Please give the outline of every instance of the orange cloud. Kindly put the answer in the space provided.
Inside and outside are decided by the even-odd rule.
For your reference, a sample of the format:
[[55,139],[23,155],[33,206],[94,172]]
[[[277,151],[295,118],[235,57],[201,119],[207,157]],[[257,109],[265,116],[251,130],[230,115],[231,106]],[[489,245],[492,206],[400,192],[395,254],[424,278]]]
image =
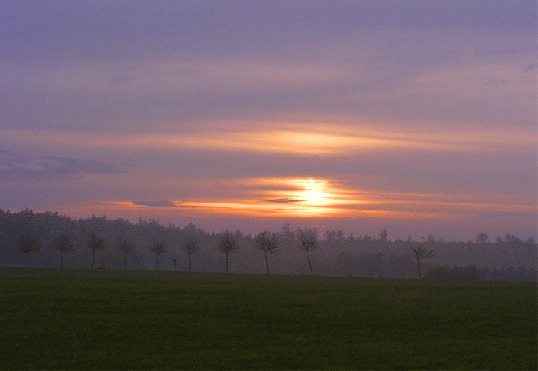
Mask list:
[[[369,191],[353,189],[333,180],[320,178],[276,177],[268,178],[250,178],[233,181],[223,182],[220,186],[230,190],[229,194],[235,194],[235,197],[216,196],[212,198],[199,197],[182,200],[144,201],[107,201],[98,203],[101,210],[135,212],[152,211],[164,216],[183,215],[225,215],[239,217],[268,218],[368,218],[440,220],[466,219],[473,216],[499,214],[508,212],[520,215],[533,215],[533,204],[526,204],[523,199],[516,202],[511,199],[503,199],[491,196],[469,195],[399,193]],[[91,205],[81,206],[80,212],[85,208],[91,209]]]
[[332,124],[295,124],[283,123],[279,124],[254,122],[253,125],[263,129],[256,130],[241,128],[228,128],[223,131],[211,131],[200,133],[175,134],[171,133],[103,134],[37,130],[24,131],[0,130],[0,135],[7,139],[23,141],[27,143],[41,143],[98,148],[148,148],[168,150],[176,149],[234,151],[312,155],[341,155],[380,150],[387,151],[413,150],[430,151],[483,152],[498,150],[500,146],[510,147],[535,146],[536,136],[525,133],[486,133],[479,131],[470,131],[462,133],[443,132],[423,133],[412,133],[384,131],[376,131],[365,128],[355,128],[344,125]]

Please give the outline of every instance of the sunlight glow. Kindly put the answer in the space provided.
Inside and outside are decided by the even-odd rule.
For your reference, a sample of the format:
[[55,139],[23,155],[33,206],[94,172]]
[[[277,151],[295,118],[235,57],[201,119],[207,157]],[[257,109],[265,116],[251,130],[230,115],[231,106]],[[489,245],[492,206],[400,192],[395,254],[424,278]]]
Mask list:
[[280,212],[299,217],[314,216],[339,216],[349,213],[347,207],[361,203],[358,193],[350,191],[339,184],[326,179],[314,178],[258,178],[250,181],[254,183],[267,188],[263,190],[258,196],[263,200],[265,204],[272,204],[274,209],[280,210]]

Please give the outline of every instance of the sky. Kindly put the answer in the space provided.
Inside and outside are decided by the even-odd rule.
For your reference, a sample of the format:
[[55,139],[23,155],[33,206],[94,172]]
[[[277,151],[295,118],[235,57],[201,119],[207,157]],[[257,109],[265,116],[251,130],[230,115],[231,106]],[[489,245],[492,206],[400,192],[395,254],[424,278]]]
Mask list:
[[209,231],[237,230],[254,234],[266,229],[278,231],[285,222],[295,227],[342,230],[347,234],[375,236],[384,228],[391,239],[433,235],[446,240],[473,240],[483,231],[492,239],[510,232],[523,239],[537,236],[537,98],[537,2],[525,0],[331,1],[233,1],[28,1],[0,1],[0,209],[16,212],[28,208],[36,212],[53,211],[76,218],[105,215],[109,218],[152,219],[182,227],[191,222]]

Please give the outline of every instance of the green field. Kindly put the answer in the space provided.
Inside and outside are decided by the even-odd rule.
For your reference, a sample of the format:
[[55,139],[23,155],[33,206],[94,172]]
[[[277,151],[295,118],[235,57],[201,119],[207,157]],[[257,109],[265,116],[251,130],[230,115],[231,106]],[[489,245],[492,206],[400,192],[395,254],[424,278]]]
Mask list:
[[463,282],[255,275],[137,271],[106,271],[12,268],[0,268],[0,368],[9,369],[497,369],[524,370],[537,368],[537,287],[535,283]]

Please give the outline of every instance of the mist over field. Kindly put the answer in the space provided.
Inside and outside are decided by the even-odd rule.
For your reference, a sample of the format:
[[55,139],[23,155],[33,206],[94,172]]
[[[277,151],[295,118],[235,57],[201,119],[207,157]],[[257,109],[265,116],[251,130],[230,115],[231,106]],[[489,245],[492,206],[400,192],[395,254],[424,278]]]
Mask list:
[[[262,233],[254,235],[244,234],[240,230],[208,232],[191,224],[182,227],[170,225],[164,226],[155,220],[132,222],[121,219],[110,220],[105,217],[95,217],[75,220],[55,213],[38,213],[28,210],[17,213],[0,210],[0,265],[138,270],[143,269],[202,272],[231,272],[238,273],[336,276],[340,277],[411,278],[518,281],[536,281],[537,245],[533,238],[523,240],[509,233],[494,238],[480,232],[474,241],[445,241],[432,235],[416,240],[391,239],[388,231],[383,230],[377,235],[344,235],[341,230],[327,230],[323,233],[313,229],[292,228],[291,224],[284,224],[279,231],[265,233],[268,238],[274,238],[274,246],[267,248],[259,243]],[[228,253],[228,268],[226,264],[226,251],[221,249],[226,233],[234,244]],[[313,246],[305,248],[303,239],[306,232],[311,232]],[[417,263],[417,248],[424,249],[423,260]],[[59,239],[63,236],[70,241],[64,246]],[[426,259],[428,251],[433,255]]]

